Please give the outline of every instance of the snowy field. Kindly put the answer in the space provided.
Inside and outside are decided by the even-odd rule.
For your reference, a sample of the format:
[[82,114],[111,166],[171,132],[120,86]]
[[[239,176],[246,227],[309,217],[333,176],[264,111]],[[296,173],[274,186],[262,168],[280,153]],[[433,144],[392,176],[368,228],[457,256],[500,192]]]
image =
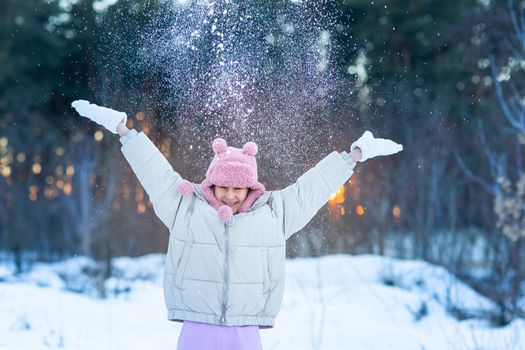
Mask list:
[[[525,322],[521,319],[504,328],[492,328],[483,321],[472,319],[459,322],[446,312],[451,305],[475,314],[494,308],[490,301],[480,296],[456,279],[445,270],[422,262],[397,260],[373,256],[359,256],[333,255],[320,258],[287,260],[287,281],[282,309],[276,320],[276,328],[261,331],[264,350],[321,349],[382,349],[425,350],[438,349],[484,350],[493,349],[524,349],[525,337]],[[95,287],[82,271],[86,271],[91,263],[88,259],[78,258],[54,264],[37,264],[30,273],[14,278],[12,274],[12,266],[0,265],[0,350],[74,349],[82,350],[103,349],[175,349],[182,324],[167,321],[162,292],[162,277],[163,255],[156,254],[133,259],[127,258],[114,259],[114,277],[105,282],[110,294],[106,300],[93,297]]]

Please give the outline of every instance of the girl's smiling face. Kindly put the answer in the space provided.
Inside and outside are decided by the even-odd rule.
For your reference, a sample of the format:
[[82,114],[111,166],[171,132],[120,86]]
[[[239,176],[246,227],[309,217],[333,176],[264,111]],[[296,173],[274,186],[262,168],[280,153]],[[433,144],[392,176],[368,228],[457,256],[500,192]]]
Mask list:
[[226,205],[232,208],[234,214],[238,212],[241,206],[248,195],[249,189],[247,188],[226,187],[215,185],[213,187],[214,195],[221,205]]

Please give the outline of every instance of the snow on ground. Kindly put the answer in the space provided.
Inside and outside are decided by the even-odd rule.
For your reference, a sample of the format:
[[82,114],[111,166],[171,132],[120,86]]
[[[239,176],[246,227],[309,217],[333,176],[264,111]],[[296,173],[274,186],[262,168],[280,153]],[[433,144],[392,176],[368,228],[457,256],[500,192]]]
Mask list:
[[[282,308],[276,320],[276,328],[261,331],[264,349],[286,350],[297,349],[367,349],[428,349],[484,349],[520,349],[525,339],[525,321],[519,320],[504,328],[493,328],[480,320],[457,321],[446,310],[451,305],[465,309],[474,314],[494,307],[491,301],[477,294],[442,268],[418,261],[406,261],[368,255],[361,256],[331,255],[326,257],[288,260],[286,287]],[[95,298],[96,284],[88,278],[89,271],[95,268],[93,262],[85,258],[76,258],[53,264],[38,264],[28,273],[14,278],[12,266],[0,265],[0,349],[79,349],[175,349],[182,324],[167,321],[162,290],[163,255],[155,254],[137,258],[117,258],[113,265],[113,276],[105,283],[110,292],[107,299]]]

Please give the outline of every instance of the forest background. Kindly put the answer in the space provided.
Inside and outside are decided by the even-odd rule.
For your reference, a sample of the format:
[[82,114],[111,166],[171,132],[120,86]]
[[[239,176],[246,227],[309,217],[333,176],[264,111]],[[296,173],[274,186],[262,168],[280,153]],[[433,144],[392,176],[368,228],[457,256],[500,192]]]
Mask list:
[[[228,1],[213,3],[215,11],[192,48],[177,41],[204,15],[191,7],[191,2],[150,0],[110,1],[80,0],[75,1],[5,0],[0,3],[0,248],[2,260],[15,261],[20,273],[37,261],[55,261],[82,254],[101,262],[101,278],[111,275],[111,259],[118,256],[135,256],[167,250],[168,233],[154,213],[148,198],[119,150],[118,137],[77,116],[69,104],[80,98],[128,113],[128,126],[146,132],[183,177],[199,184],[212,157],[211,140],[220,135],[235,147],[254,140],[259,146],[259,177],[268,189],[285,187],[332,150],[347,150],[365,130],[405,145],[402,152],[394,156],[377,158],[358,165],[350,181],[329,202],[303,231],[288,240],[288,257],[370,253],[409,259],[420,259],[445,266],[483,294],[498,302],[497,320],[501,325],[524,315],[517,302],[525,289],[525,251],[523,240],[525,225],[525,83],[525,3],[520,1],[414,0],[368,1]],[[239,18],[252,18],[249,28],[238,24]],[[235,58],[240,61],[241,70],[229,67]],[[224,34],[218,40],[214,25]]]

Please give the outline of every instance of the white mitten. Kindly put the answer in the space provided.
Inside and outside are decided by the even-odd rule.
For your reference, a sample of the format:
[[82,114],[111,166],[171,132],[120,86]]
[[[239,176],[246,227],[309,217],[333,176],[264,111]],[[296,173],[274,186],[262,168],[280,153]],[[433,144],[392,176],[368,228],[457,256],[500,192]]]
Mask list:
[[120,112],[107,108],[98,106],[95,104],[90,104],[90,102],[85,100],[76,100],[71,104],[81,116],[86,117],[98,124],[103,126],[111,132],[117,135],[117,126],[121,123],[125,124],[127,120],[127,116],[125,112]]
[[370,158],[382,155],[390,155],[398,152],[403,150],[403,146],[394,142],[394,141],[388,139],[378,138],[374,138],[372,133],[369,131],[365,131],[363,135],[356,141],[351,145],[351,150],[356,148],[360,148],[362,154],[362,158],[358,161],[363,162]]

